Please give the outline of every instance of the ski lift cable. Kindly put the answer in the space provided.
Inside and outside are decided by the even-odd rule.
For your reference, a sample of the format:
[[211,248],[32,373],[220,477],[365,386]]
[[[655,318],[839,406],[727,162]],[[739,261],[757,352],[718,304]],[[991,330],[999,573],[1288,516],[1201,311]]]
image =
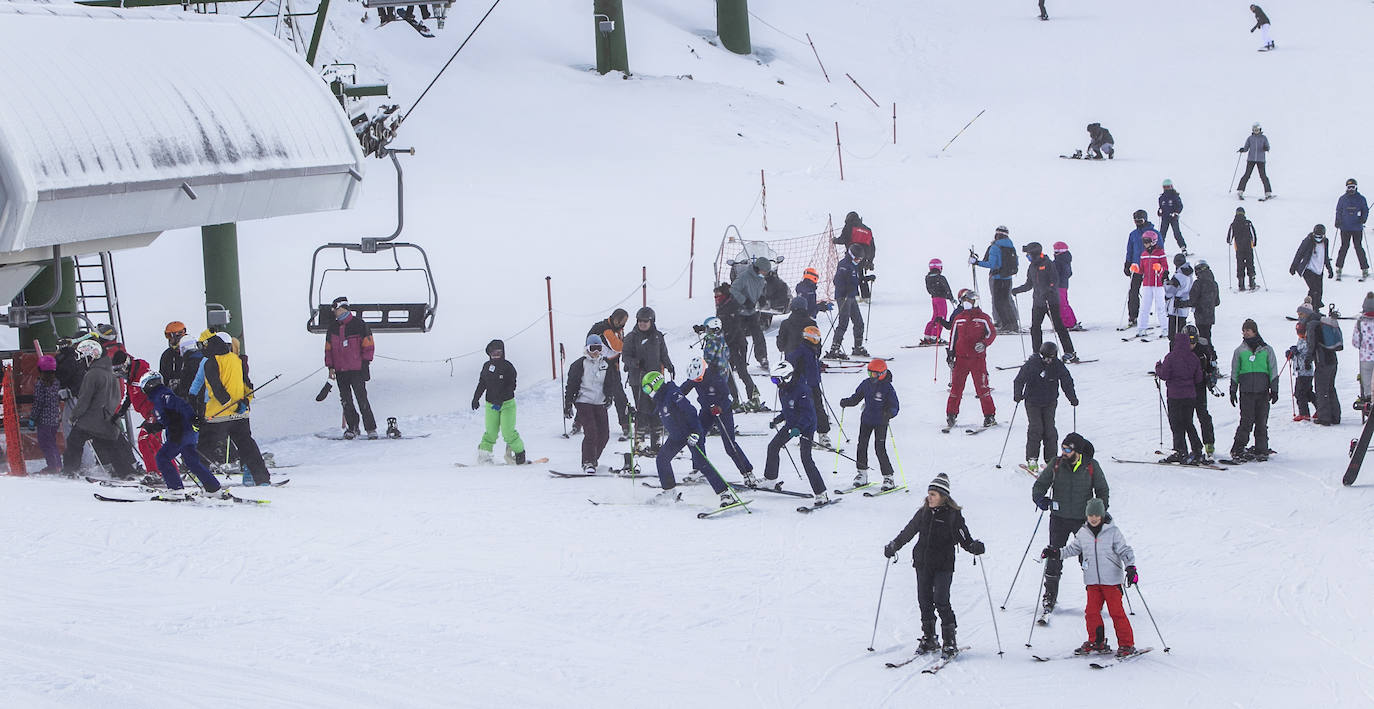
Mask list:
[[502,0],[496,0],[449,59],[443,66],[412,105],[401,118],[397,125],[404,123],[443,74],[474,35],[500,3]]

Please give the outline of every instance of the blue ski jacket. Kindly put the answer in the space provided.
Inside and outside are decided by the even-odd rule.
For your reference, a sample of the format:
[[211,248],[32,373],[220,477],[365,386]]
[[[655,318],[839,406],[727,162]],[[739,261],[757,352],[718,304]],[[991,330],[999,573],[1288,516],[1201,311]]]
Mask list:
[[698,407],[704,411],[709,411],[713,405],[725,410],[731,409],[731,399],[728,384],[714,368],[707,368],[701,380],[688,380],[679,388],[682,394],[696,393]]
[[678,386],[670,381],[665,381],[655,394],[653,398],[657,415],[670,437],[685,438],[690,432],[704,436],[705,432],[701,425],[696,411]]
[[814,405],[810,395],[810,386],[804,382],[800,376],[794,376],[789,382],[779,385],[778,394],[782,411],[773,419],[773,423],[785,422],[789,428],[798,428],[806,436],[810,437],[815,432],[816,420]]
[[198,433],[194,425],[196,414],[192,407],[164,384],[154,389],[150,396],[158,422],[163,426],[166,434],[166,444],[176,446],[193,445],[198,442]]
[[803,341],[785,355],[785,359],[792,364],[798,376],[809,387],[818,389],[821,385],[820,367],[818,347],[813,346]]
[[861,382],[852,395],[841,401],[841,405],[846,407],[856,405],[862,401],[864,405],[861,415],[861,424],[869,426],[883,425],[888,420],[897,416],[900,410],[899,400],[892,383],[893,375],[889,372],[880,379],[868,378]]
[[1002,262],[1004,249],[1009,249],[1015,254],[1015,247],[1009,236],[1003,236],[993,241],[993,246],[989,249],[985,260],[977,261],[975,265],[990,269],[990,278],[998,280],[1011,280],[1013,275],[1002,275]]
[[841,260],[837,267],[833,279],[836,299],[852,297],[857,297],[859,293],[860,267],[851,256]]
[[1128,269],[1131,264],[1138,264],[1144,249],[1142,239],[1143,233],[1147,231],[1157,231],[1152,223],[1147,220],[1138,228],[1129,233],[1126,250],[1125,265]]
[[1343,194],[1339,199],[1336,209],[1335,222],[1340,231],[1361,231],[1368,217],[1368,206],[1365,197],[1357,192]]

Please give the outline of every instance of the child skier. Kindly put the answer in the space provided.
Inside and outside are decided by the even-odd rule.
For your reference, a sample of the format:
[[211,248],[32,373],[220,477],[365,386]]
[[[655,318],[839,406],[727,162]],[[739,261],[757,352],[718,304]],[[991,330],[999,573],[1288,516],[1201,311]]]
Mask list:
[[[1314,358],[1307,340],[1307,322],[1297,322],[1295,328],[1298,341],[1287,350],[1285,356],[1291,365],[1295,379],[1293,394],[1298,411],[1293,418],[1294,422],[1311,420],[1311,407],[1315,407],[1316,399],[1314,388],[1315,365]],[[1374,337],[1374,333],[1362,335],[1358,324],[1352,336],[1356,339]],[[1363,382],[1368,380],[1362,377],[1362,391],[1368,391]],[[1362,316],[1361,325],[1367,319]],[[1369,339],[1362,340],[1374,345]],[[1374,318],[1370,322],[1374,324]]]
[[776,364],[771,373],[771,379],[778,388],[778,396],[782,410],[769,424],[770,428],[777,428],[779,424],[784,424],[768,443],[763,484],[780,488],[779,474],[780,452],[791,438],[799,438],[799,448],[804,470],[813,490],[813,506],[818,507],[831,503],[812,455],[812,437],[815,431],[815,416],[810,387],[796,371],[791,363],[785,360]]
[[865,324],[859,307],[860,285],[863,281],[863,250],[858,244],[850,244],[847,257],[841,259],[832,278],[838,312],[831,349],[826,355],[826,359],[849,359],[842,351],[843,337],[851,322],[853,323],[853,347],[850,354],[857,357],[868,357],[869,353],[863,346]]
[[721,508],[738,502],[715,468],[702,452],[702,440],[706,432],[698,418],[697,412],[688,401],[676,384],[667,380],[660,372],[652,371],[644,375],[641,386],[643,391],[651,397],[659,420],[665,431],[666,438],[657,452],[656,461],[662,491],[654,498],[655,502],[671,504],[680,500],[682,495],[675,488],[677,483],[672,470],[672,460],[685,446],[690,448],[693,469],[703,473],[715,493],[719,495]]
[[569,366],[564,397],[564,414],[567,419],[575,418],[583,430],[581,456],[584,473],[595,475],[600,457],[609,440],[609,422],[608,407],[614,403],[622,407],[626,406],[625,393],[613,363],[602,355],[606,348],[601,335],[589,334],[586,338],[584,354]]
[[1374,292],[1367,292],[1362,304],[1362,313],[1352,331],[1352,347],[1358,351],[1360,389],[1360,397],[1355,406],[1356,410],[1362,410],[1371,398],[1371,381],[1374,376]]
[[1179,226],[1179,215],[1183,208],[1183,202],[1180,195],[1175,189],[1170,179],[1165,179],[1162,184],[1162,192],[1158,199],[1158,206],[1157,214],[1160,218],[1160,234],[1162,239],[1167,239],[1170,228],[1172,227],[1176,241],[1181,252],[1187,253],[1187,247]]
[[51,354],[38,357],[37,365],[40,376],[34,387],[33,396],[34,398],[30,416],[36,426],[38,446],[44,455],[46,466],[40,473],[53,474],[60,472],[62,465],[61,451],[57,444],[56,435],[61,422],[61,408],[60,385],[56,377],[56,360]]
[[815,421],[816,443],[825,449],[833,449],[832,441],[828,435],[830,428],[830,418],[826,410],[826,401],[821,385],[820,344],[822,336],[818,327],[813,324],[803,328],[798,342],[792,349],[785,353],[784,359],[791,363],[800,380],[810,388],[810,397],[814,407]]
[[1072,275],[1072,256],[1066,243],[1061,241],[1053,244],[1054,256],[1053,262],[1057,273],[1057,279],[1059,299],[1059,312],[1064,325],[1069,331],[1080,331],[1085,330],[1077,320],[1074,312],[1068,301],[1068,288],[1069,280]]
[[[684,395],[695,391],[697,397],[699,424],[704,433],[709,434],[713,428],[718,429],[724,448],[741,474],[747,487],[757,487],[757,481],[752,472],[752,464],[737,443],[736,432],[731,401],[726,382],[717,369],[706,365],[702,358],[692,358],[686,369],[687,381],[679,388]],[[696,446],[704,448],[704,442],[699,442]]]
[[478,465],[490,465],[494,462],[492,453],[498,434],[503,438],[506,444],[506,462],[514,464],[526,464],[525,446],[516,428],[516,403],[514,399],[517,383],[517,372],[515,367],[504,358],[504,342],[496,338],[487,344],[485,351],[490,359],[482,368],[471,404],[473,411],[481,407],[480,400],[485,392],[485,430],[479,444]]
[[937,345],[943,343],[940,337],[943,328],[941,324],[948,315],[948,309],[946,301],[953,302],[954,298],[948,282],[942,273],[943,265],[941,259],[935,258],[928,263],[929,271],[925,278],[925,284],[932,303],[932,317],[925,326],[924,335],[919,344],[923,346]]
[[[913,549],[913,565],[917,573],[918,599],[921,612],[922,634],[917,651],[923,654],[939,649],[946,658],[959,652],[956,635],[957,623],[950,599],[950,588],[954,571],[955,545],[976,556],[985,553],[985,545],[971,536],[959,505],[950,497],[950,482],[946,473],[940,473],[929,484],[925,503],[897,536],[883,548],[886,558],[893,558],[900,549],[919,534],[919,538]],[[940,616],[943,647],[936,642],[935,626],[937,610]]]
[[[1049,511],[1048,542],[1053,547],[1063,546],[1086,522],[1086,517],[1078,517],[1090,499],[1101,499],[1105,505],[1109,505],[1110,490],[1100,465],[1094,458],[1095,447],[1077,432],[1072,432],[1062,440],[1059,456],[1047,462],[1032,488],[1032,500],[1042,512]],[[1047,615],[1055,608],[1063,564],[1058,557],[1052,557],[1045,564],[1042,612]]]
[[1042,551],[1041,558],[1058,560],[1075,556],[1080,557],[1087,593],[1085,616],[1088,638],[1074,653],[1081,655],[1093,653],[1108,654],[1112,651],[1105,638],[1101,609],[1105,602],[1112,621],[1118,645],[1116,657],[1126,657],[1136,653],[1131,625],[1122,604],[1123,586],[1130,587],[1139,581],[1133,551],[1118,528],[1105,520],[1105,505],[1103,499],[1095,498],[1088,501],[1085,509],[1087,522],[1063,548],[1048,546]]
[[1191,291],[1193,284],[1193,267],[1186,262],[1186,254],[1181,252],[1174,255],[1175,270],[1165,285],[1165,298],[1168,305],[1168,333],[1170,338],[1182,331],[1191,312]]
[[1252,222],[1248,220],[1243,207],[1237,207],[1233,221],[1228,227],[1227,243],[1232,245],[1235,251],[1237,289],[1242,291],[1247,290],[1245,283],[1247,276],[1249,280],[1248,290],[1256,291],[1254,249],[1257,245],[1257,234]]
[[1141,237],[1143,248],[1138,265],[1139,272],[1142,276],[1142,291],[1143,305],[1138,324],[1137,337],[1143,337],[1149,328],[1150,317],[1153,312],[1161,331],[1166,330],[1164,285],[1169,276],[1167,256],[1160,245],[1157,232],[1150,230],[1143,233]]
[[895,490],[893,469],[886,450],[886,443],[889,421],[899,413],[900,405],[886,361],[879,359],[872,359],[867,368],[868,378],[860,383],[853,394],[840,402],[842,408],[856,406],[861,402],[865,405],[862,411],[856,461],[857,473],[854,479],[854,487],[860,487],[868,484],[868,440],[873,435],[873,446],[879,462],[882,479],[881,491]]
[[183,491],[184,487],[177,467],[174,463],[176,457],[180,456],[183,465],[193,473],[207,493],[217,493],[222,485],[206,466],[197,450],[199,434],[195,422],[197,417],[193,408],[166,386],[160,373],[151,370],[143,376],[138,385],[153,406],[156,419],[156,426],[165,432],[165,441],[156,455],[157,468],[170,492]]

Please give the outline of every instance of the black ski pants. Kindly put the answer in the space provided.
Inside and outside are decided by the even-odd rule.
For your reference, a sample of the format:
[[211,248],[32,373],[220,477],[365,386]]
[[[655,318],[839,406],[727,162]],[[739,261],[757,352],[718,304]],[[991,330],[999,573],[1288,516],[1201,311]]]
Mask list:
[[[1086,523],[1086,519],[1076,519],[1064,518],[1051,514],[1049,528],[1049,545],[1058,549],[1065,546],[1069,538],[1073,535]],[[1063,567],[1063,560],[1059,558],[1051,558],[1046,560],[1045,567],[1044,592],[1047,599],[1052,603],[1056,602],[1058,589]]]
[[1249,161],[1248,159],[1246,169],[1237,186],[1238,191],[1244,191],[1253,170],[1258,166],[1258,172],[1266,194],[1272,192],[1271,185],[1266,173],[1265,162],[1261,161]]
[[1246,290],[1245,284],[1247,276],[1252,290],[1254,288],[1256,273],[1253,250],[1236,250],[1236,277],[1238,290]]
[[88,441],[94,449],[98,464],[111,466],[116,479],[131,479],[136,476],[135,463],[129,441],[121,434],[113,438],[106,439],[93,436],[90,432],[74,426],[66,436],[62,473],[72,475],[80,468],[85,445]]
[[884,422],[876,425],[872,425],[861,422],[856,457],[856,468],[863,470],[868,469],[868,455],[869,439],[872,435],[874,452],[879,462],[881,474],[885,476],[893,475],[893,468],[886,449],[886,442],[888,431],[888,424]]
[[1310,270],[1304,269],[1302,275],[1308,287],[1308,296],[1311,297],[1313,309],[1319,312],[1324,305],[1322,299],[1324,286],[1322,273],[1315,273]]
[[[377,427],[373,412],[371,408],[366,387],[366,378],[363,370],[345,371],[336,371],[336,380],[343,409],[343,413],[347,429],[355,432],[359,431],[360,412],[362,424],[367,432],[374,432]],[[357,401],[356,409],[354,402],[355,397]]]
[[1240,392],[1239,397],[1240,420],[1233,442],[1231,452],[1233,457],[1243,452],[1250,438],[1250,433],[1253,428],[1256,448],[1261,451],[1268,451],[1268,439],[1267,424],[1270,406],[1269,394],[1265,392]]
[[1038,0],[1040,15],[1041,19],[1047,19],[1048,16],[1045,5],[1045,0]]
[[1200,320],[1196,322],[1199,334],[1199,337],[1204,339],[1210,344],[1212,340],[1212,332],[1213,322],[1209,322],[1205,323]]
[[[1316,416],[1321,423],[1331,425],[1340,423],[1341,415],[1341,408],[1336,390],[1337,364],[1334,353],[1320,353],[1316,359],[1314,383],[1316,399]],[[1331,362],[1324,363],[1324,358],[1329,356]]]
[[1193,415],[1195,404],[1195,399],[1185,398],[1167,398],[1167,407],[1169,424],[1172,435],[1173,450],[1181,455],[1186,455],[1190,452],[1189,443],[1192,447],[1192,452],[1202,453],[1202,444],[1197,430],[1193,422]]
[[1130,277],[1130,283],[1128,288],[1127,303],[1128,316],[1129,321],[1133,323],[1137,321],[1140,307],[1140,293],[1143,281],[1143,275],[1139,273],[1132,273]]
[[1341,230],[1341,243],[1336,262],[1336,268],[1342,268],[1349,248],[1353,242],[1357,259],[1362,270],[1368,270],[1368,262],[1364,248],[1362,231],[1355,231]]
[[1028,424],[1026,446],[1026,459],[1036,458],[1043,449],[1044,461],[1048,464],[1058,454],[1059,445],[1056,427],[1056,418],[1057,400],[1046,406],[1041,406],[1024,402]]
[[1075,352],[1071,337],[1063,322],[1060,312],[1057,292],[1053,292],[1035,301],[1032,308],[1032,317],[1030,330],[1033,351],[1038,353],[1042,342],[1042,326],[1044,319],[1048,314],[1054,330],[1059,339],[1062,350],[1066,355]]
[[1294,394],[1299,415],[1304,416],[1310,416],[1312,412],[1312,407],[1315,407],[1317,401],[1314,389],[1314,376],[1297,376],[1295,379],[1295,389]]
[[1183,331],[1187,324],[1187,316],[1169,315],[1167,320],[1168,334],[1169,341],[1171,342],[1176,334]]
[[827,434],[831,431],[830,418],[827,412],[827,405],[822,391],[819,385],[812,387],[812,399],[814,406],[817,421],[816,432]]
[[[760,321],[760,314],[756,312],[751,314],[738,316],[738,324],[743,330],[745,337],[752,341],[754,359],[762,365],[768,360],[768,350]],[[743,346],[740,350],[741,356],[745,354]]]
[[[623,401],[618,398],[613,398],[615,407],[617,412],[617,421],[622,432],[628,431],[628,418],[627,414],[628,400]],[[606,374],[607,377],[614,377],[617,382],[621,381],[620,367],[619,366],[620,359],[618,356],[609,360],[608,370]]]
[[257,443],[252,436],[250,421],[247,417],[234,420],[202,423],[200,427],[199,450],[203,452],[215,450],[224,444],[226,440],[231,441],[237,450],[241,463],[246,466],[257,484],[270,484],[270,474]]
[[958,625],[950,600],[950,591],[954,569],[935,568],[924,566],[916,566],[918,604],[920,608],[923,629],[929,627],[932,631],[938,610],[943,637],[950,637]]
[[1194,409],[1197,417],[1203,444],[1215,446],[1215,434],[1213,420],[1208,407],[1209,391],[1205,386],[1199,385],[1197,395],[1194,401]]
[[832,347],[837,349],[841,347],[844,335],[852,319],[853,325],[853,341],[856,348],[863,345],[865,325],[859,305],[857,296],[839,297],[837,304],[837,320],[832,341]]
[[1011,278],[1002,278],[990,277],[989,282],[993,303],[994,326],[1001,332],[1019,331],[1019,314],[1011,292],[1013,284]]
[[[743,382],[747,397],[752,399],[758,390],[748,371],[748,365],[746,351],[746,341],[744,335],[738,335],[737,338],[731,338],[732,341],[727,343],[729,350],[729,363],[735,375]],[[737,402],[743,401],[738,394],[738,390],[733,377],[730,381],[732,399]]]
[[584,466],[596,465],[609,440],[609,419],[607,405],[578,402],[574,404],[576,411],[576,421],[582,426],[583,438],[581,449],[581,461]]
[[[799,451],[803,467],[814,494],[818,495],[826,490],[824,482],[814,461],[812,453],[812,438],[814,431],[803,429],[799,438]],[[779,475],[780,453],[791,438],[788,425],[784,423],[768,444],[764,476],[767,481],[776,481]]]
[[1186,250],[1187,246],[1179,226],[1179,219],[1175,216],[1162,216],[1159,233],[1161,246],[1167,239],[1170,229],[1173,230],[1175,240],[1181,250]]

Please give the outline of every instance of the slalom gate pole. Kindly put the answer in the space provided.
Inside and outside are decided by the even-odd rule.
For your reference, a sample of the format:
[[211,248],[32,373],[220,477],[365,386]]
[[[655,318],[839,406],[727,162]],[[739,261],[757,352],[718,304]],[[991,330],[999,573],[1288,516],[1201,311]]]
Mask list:
[[[838,476],[838,465],[840,458],[840,453],[837,446],[836,448],[836,453],[833,474]],[[845,412],[845,407],[841,408],[839,427],[842,432],[843,417]]]
[[[1026,647],[1033,647],[1031,642],[1036,624],[1036,615],[1033,611],[1031,615],[1032,620],[1027,640],[1025,644]],[[1041,587],[1043,584],[1047,570],[1047,565],[1042,565]],[[1039,592],[1039,587],[1036,588],[1037,596]]]
[[895,434],[889,425],[889,436],[893,446],[894,459],[896,457],[897,467],[902,479],[901,488],[907,488],[907,481],[902,464],[901,463],[896,441]]
[[874,623],[873,633],[867,650],[873,653],[880,613],[882,600],[885,590],[886,579],[891,566],[897,563],[896,555],[894,555],[890,564],[885,559],[884,566],[884,572],[880,589]]
[[1140,590],[1140,585],[1138,582],[1134,585],[1138,595],[1141,599],[1144,606],[1151,621],[1162,644],[1164,645],[1163,652],[1169,652],[1171,648],[1170,648],[1160,632],[1157,624],[1151,613],[1147,603]]
[[1004,610],[1021,571],[1030,548],[1033,544],[1037,533],[1040,526],[1043,521],[1045,512],[1041,510],[1034,529],[1029,539],[1021,560],[1014,575],[1012,583],[1000,608]]
[[1000,470],[1002,466],[1001,465],[1005,452],[1014,424],[1016,414],[1019,409],[1020,402],[1017,401],[1013,411],[1013,416],[1008,424],[1008,428],[998,461],[995,467]]
[[[566,361],[564,347],[562,343],[558,343],[559,365],[559,372],[560,394],[565,395],[565,389],[563,372],[566,367]],[[563,431],[562,436],[565,439],[570,438],[567,428],[567,418],[565,415],[562,420]]]
[[1234,189],[1236,177],[1243,154],[1244,153],[1238,152],[1237,154],[1237,158],[1232,177],[1228,185],[1228,192],[1233,191]]
[[988,109],[983,109],[976,115],[962,128],[950,140],[940,151],[942,154],[957,138],[983,114]]
[[[986,564],[984,564],[979,567],[985,583],[985,590],[988,600],[990,613],[994,627],[994,630],[997,643],[999,658],[1004,655],[1000,640],[1000,632],[997,627],[996,616],[993,606],[990,594],[990,588],[987,577],[985,568]],[[977,565],[977,557],[974,557],[973,564]]]

